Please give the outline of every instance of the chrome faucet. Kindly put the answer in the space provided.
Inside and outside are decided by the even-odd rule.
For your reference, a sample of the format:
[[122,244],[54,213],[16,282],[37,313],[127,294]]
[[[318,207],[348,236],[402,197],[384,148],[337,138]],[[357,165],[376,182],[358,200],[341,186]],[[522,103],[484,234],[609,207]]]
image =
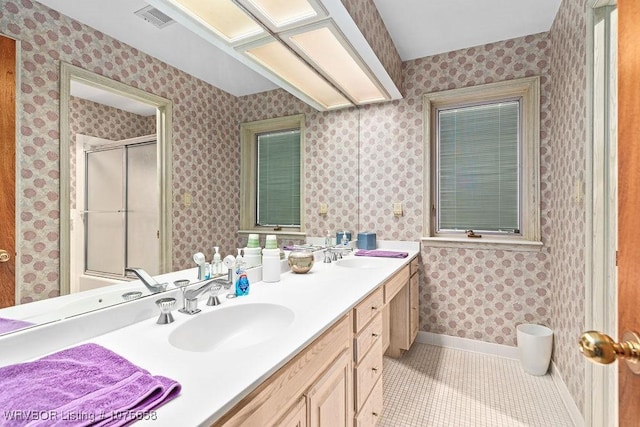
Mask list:
[[150,292],[155,293],[165,291],[168,284],[166,283],[159,283],[145,271],[141,268],[128,267],[130,268],[125,268],[125,272],[129,272],[132,273],[139,278],[140,281],[148,288]]
[[[195,283],[200,286],[190,289],[184,290],[183,295],[183,308],[179,310],[180,312],[191,315],[199,313],[201,310],[197,308],[198,301],[198,297],[207,291],[211,289],[218,291],[223,287],[227,287],[227,282],[222,279],[218,278],[216,279],[212,279],[202,282]],[[215,305],[219,304],[219,301],[215,302],[216,298],[210,297],[206,305]]]

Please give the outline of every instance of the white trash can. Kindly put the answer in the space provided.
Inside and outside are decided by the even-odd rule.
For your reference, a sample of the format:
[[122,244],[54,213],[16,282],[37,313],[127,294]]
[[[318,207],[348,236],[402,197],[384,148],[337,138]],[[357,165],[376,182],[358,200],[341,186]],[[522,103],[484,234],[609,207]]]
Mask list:
[[537,376],[541,376],[547,373],[551,357],[553,337],[553,331],[545,326],[533,324],[521,324],[517,326],[517,342],[519,357],[525,372]]

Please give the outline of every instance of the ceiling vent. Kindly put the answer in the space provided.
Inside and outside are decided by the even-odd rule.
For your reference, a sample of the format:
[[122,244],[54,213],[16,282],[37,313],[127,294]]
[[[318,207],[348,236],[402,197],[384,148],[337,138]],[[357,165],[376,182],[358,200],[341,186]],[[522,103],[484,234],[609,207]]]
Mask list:
[[175,22],[173,19],[168,16],[152,6],[148,6],[135,12],[135,16],[136,15],[142,18],[156,27],[161,29]]

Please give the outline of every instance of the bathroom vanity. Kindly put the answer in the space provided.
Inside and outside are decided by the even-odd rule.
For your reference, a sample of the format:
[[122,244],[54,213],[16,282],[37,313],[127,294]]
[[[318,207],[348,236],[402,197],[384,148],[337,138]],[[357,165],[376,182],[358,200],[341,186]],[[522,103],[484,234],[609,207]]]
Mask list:
[[[151,423],[155,426],[173,425],[262,426],[268,425],[303,426],[374,425],[382,412],[382,381],[383,353],[397,357],[412,344],[418,330],[417,274],[419,243],[407,243],[390,249],[409,252],[405,259],[350,257],[326,265],[320,258],[308,274],[284,273],[278,283],[252,283],[249,296],[223,300],[221,305],[212,308],[205,305],[206,295],[199,301],[202,312],[191,316],[174,311],[175,322],[167,325],[156,325],[157,311],[149,318],[149,308],[155,297],[102,310],[94,315],[100,325],[138,306],[144,313],[144,319],[112,331],[72,343],[91,342],[104,346],[155,375],[162,375],[178,381],[182,386],[181,396],[158,409],[153,419],[141,420],[138,424]],[[15,335],[26,334],[29,330],[8,336],[4,343],[18,342]],[[93,321],[89,312],[82,320],[86,329]],[[45,349],[42,354],[57,350]]]

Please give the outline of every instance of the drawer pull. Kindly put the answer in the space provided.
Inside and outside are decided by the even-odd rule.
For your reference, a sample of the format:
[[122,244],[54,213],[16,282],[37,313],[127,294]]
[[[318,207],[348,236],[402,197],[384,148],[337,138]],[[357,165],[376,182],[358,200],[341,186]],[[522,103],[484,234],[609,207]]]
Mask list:
[[377,338],[380,336],[380,335],[376,333],[372,333],[372,337]]
[[378,417],[379,416],[378,413],[374,412],[372,412],[372,414],[374,417]]
[[372,369],[373,372],[378,372],[378,368],[374,367]]
[[371,309],[372,310],[376,311],[377,309],[378,311],[378,307],[376,306],[372,306]]

